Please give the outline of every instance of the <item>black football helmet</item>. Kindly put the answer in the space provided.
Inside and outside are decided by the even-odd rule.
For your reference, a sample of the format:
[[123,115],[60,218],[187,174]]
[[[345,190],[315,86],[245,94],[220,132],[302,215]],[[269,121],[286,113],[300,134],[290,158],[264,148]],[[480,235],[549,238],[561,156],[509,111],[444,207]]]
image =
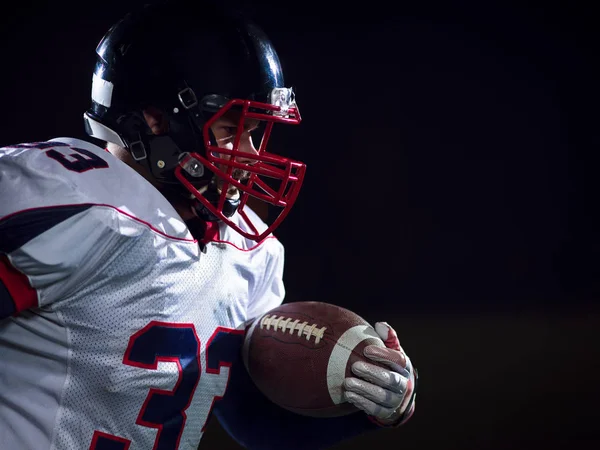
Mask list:
[[[278,55],[269,39],[257,25],[240,14],[207,2],[198,9],[198,1],[172,0],[148,5],[127,15],[107,31],[96,49],[97,61],[93,76],[91,108],[84,113],[86,132],[91,136],[126,148],[137,162],[144,165],[156,180],[183,188],[196,199],[196,209],[206,220],[221,220],[247,238],[260,241],[274,230],[286,216],[296,199],[304,177],[305,164],[266,151],[266,147],[274,123],[299,124],[301,120],[293,90],[285,85]],[[249,195],[280,208],[280,213],[264,232],[260,232],[244,210]],[[232,149],[225,149],[218,146],[210,125],[231,110],[237,111],[238,126]],[[246,119],[260,120],[262,136],[257,152],[249,162],[238,148]],[[154,135],[144,120],[143,110],[151,105],[165,113],[169,129],[164,134]],[[252,231],[242,230],[231,218],[237,211]],[[240,181],[232,175],[240,169],[249,175]]]

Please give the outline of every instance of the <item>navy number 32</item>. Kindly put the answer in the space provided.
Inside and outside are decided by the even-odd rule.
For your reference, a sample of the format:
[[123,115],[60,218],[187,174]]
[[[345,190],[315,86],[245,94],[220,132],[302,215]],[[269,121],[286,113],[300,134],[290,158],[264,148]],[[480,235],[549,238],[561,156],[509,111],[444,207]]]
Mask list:
[[[137,417],[136,424],[158,430],[152,450],[177,450],[186,421],[185,412],[190,405],[202,373],[200,360],[201,344],[193,324],[166,323],[153,321],[132,336],[123,359],[123,364],[156,371],[159,362],[171,362],[177,365],[179,377],[172,392],[149,387],[149,392]],[[221,366],[230,366],[241,346],[244,331],[218,327],[206,344],[206,373],[219,373]],[[95,431],[89,450],[127,450],[131,443],[129,439]],[[204,429],[205,424],[196,424]],[[209,409],[206,419],[211,416]]]

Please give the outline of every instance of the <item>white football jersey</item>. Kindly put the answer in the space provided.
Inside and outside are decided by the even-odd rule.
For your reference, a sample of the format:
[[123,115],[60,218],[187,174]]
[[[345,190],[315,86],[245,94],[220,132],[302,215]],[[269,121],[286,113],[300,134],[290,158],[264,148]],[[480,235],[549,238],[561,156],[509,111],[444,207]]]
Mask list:
[[17,145],[0,149],[0,281],[13,304],[0,305],[7,318],[0,320],[0,448],[8,450],[112,450],[197,449],[214,401],[224,395],[228,381],[230,361],[242,344],[244,322],[282,303],[283,246],[272,236],[258,244],[221,225],[218,238],[207,244],[205,253],[169,202],[134,170],[97,146],[80,140],[59,138],[47,142]]

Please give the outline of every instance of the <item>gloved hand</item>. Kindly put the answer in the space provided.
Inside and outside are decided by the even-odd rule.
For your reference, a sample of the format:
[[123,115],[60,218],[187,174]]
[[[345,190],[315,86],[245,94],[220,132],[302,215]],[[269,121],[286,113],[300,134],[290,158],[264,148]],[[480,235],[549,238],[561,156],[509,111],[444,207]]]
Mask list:
[[412,416],[415,406],[416,384],[417,373],[413,367],[409,358],[401,347],[395,330],[385,322],[376,322],[374,328],[385,344],[387,348],[371,345],[364,347],[364,356],[380,365],[357,360],[350,368],[356,377],[347,377],[344,382],[345,394],[347,400],[358,408],[364,411],[377,423],[383,426],[397,426],[403,424]]

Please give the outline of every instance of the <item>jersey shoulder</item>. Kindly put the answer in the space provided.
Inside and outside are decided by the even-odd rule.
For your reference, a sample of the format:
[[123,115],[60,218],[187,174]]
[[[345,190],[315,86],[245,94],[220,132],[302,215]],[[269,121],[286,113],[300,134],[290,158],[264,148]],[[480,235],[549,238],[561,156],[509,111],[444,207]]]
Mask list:
[[0,148],[0,193],[3,199],[0,205],[0,219],[32,210],[88,206],[109,208],[158,229],[165,234],[177,237],[189,237],[187,229],[170,203],[146,180],[130,167],[105,150],[91,143],[78,139],[61,137],[42,142],[23,143]]

